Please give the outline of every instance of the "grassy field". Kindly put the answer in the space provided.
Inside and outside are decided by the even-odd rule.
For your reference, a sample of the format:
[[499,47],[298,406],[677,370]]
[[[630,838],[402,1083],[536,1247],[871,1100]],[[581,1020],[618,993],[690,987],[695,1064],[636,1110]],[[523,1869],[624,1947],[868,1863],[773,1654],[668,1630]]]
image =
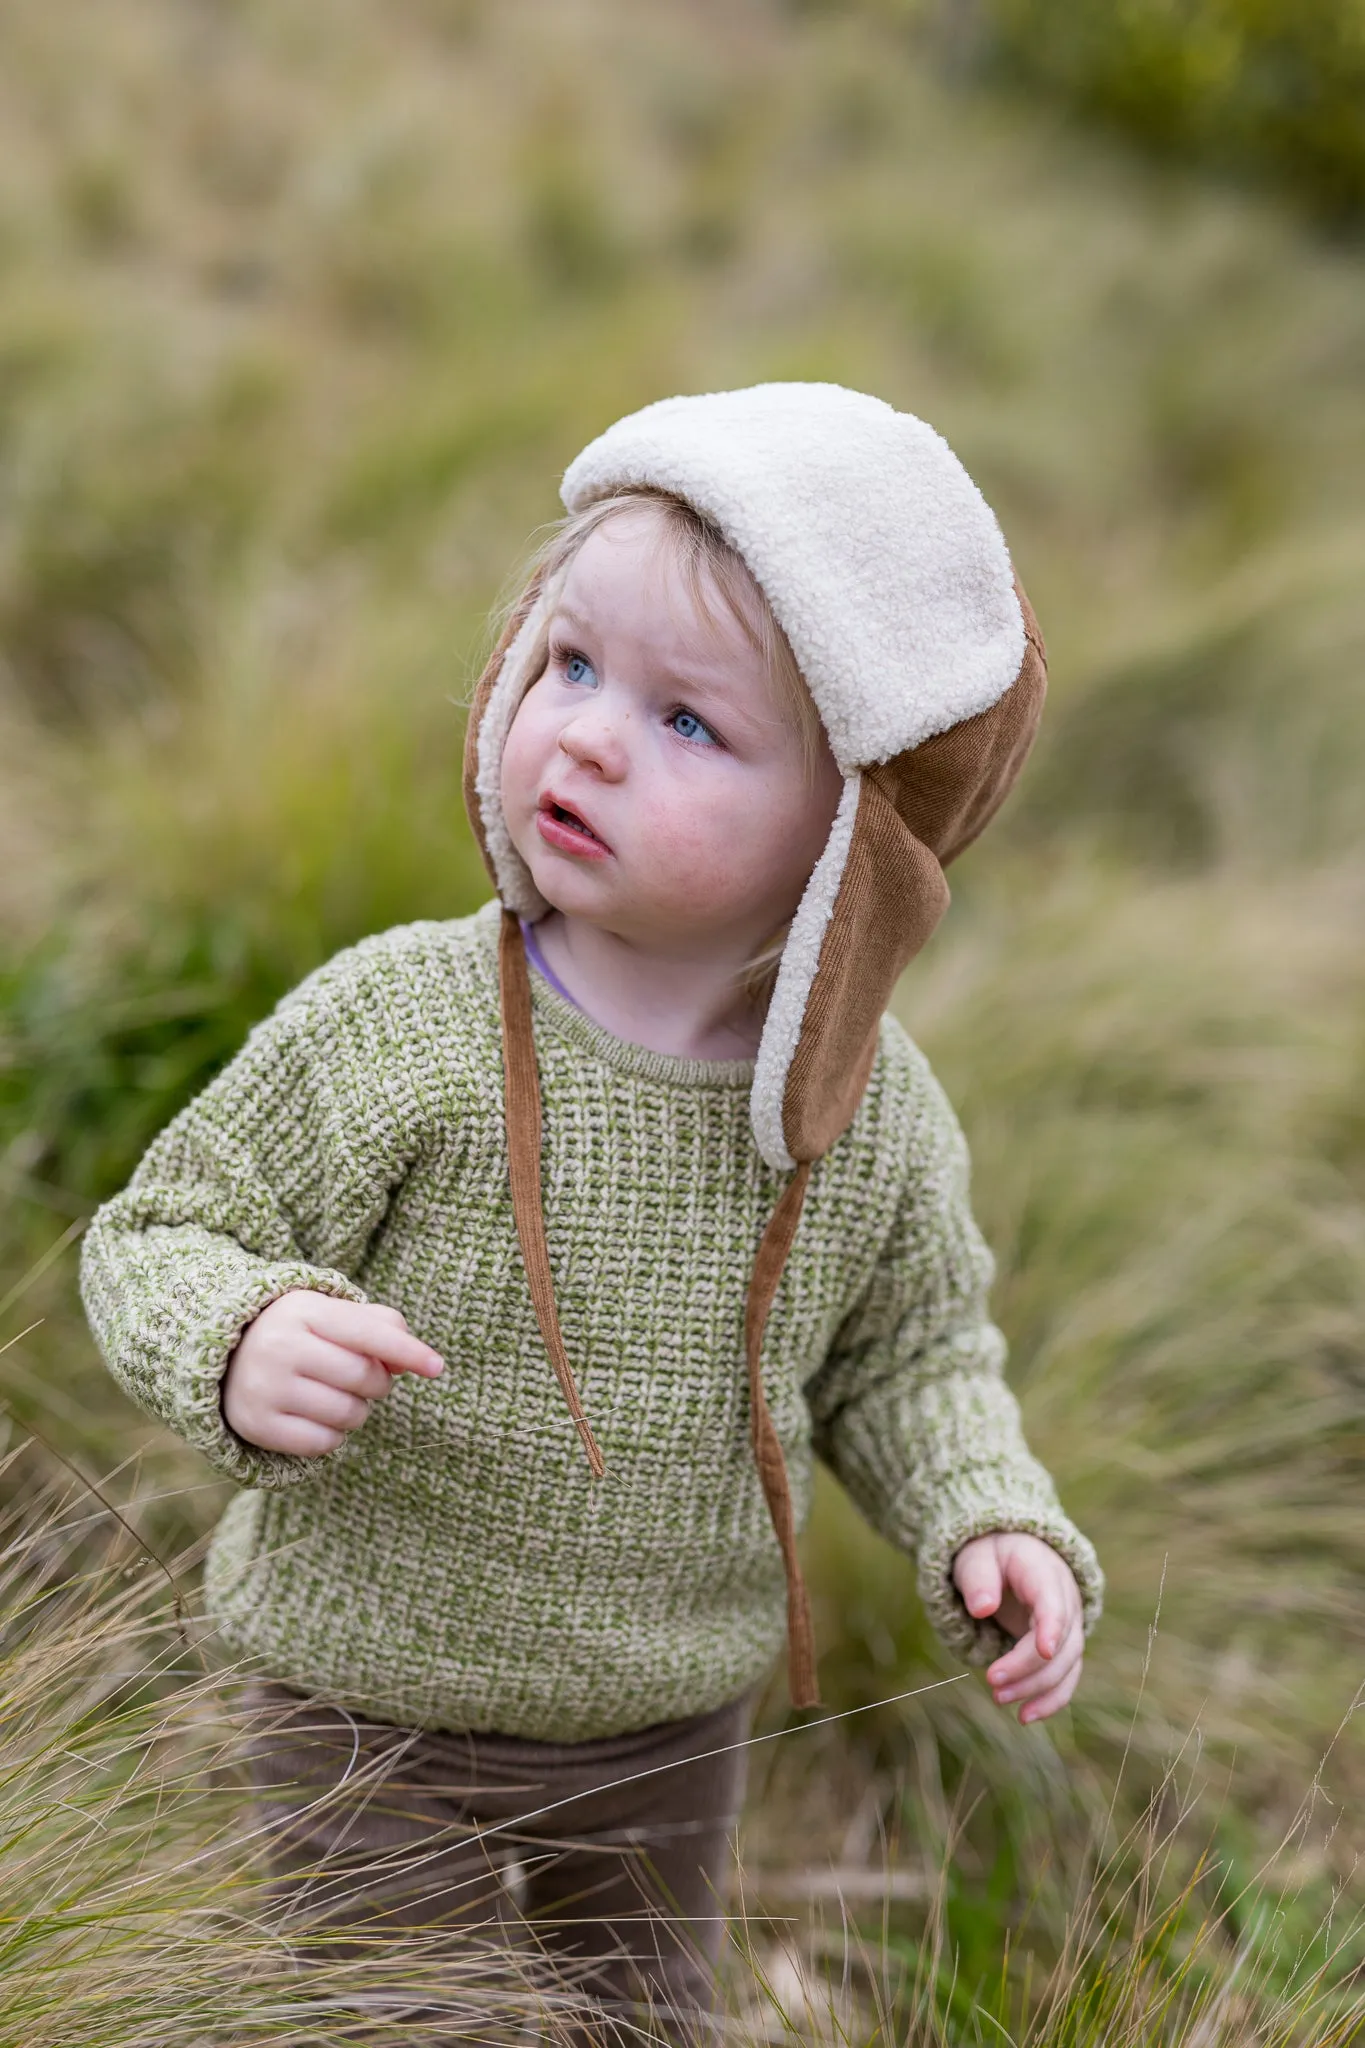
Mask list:
[[[758,2000],[737,1968],[734,1997],[754,2040],[1343,2043],[1365,2024],[1360,1932],[1365,1523],[1365,821],[1365,270],[1274,205],[1140,165],[1027,103],[949,83],[895,8],[390,0],[389,7],[10,0],[0,30],[0,1378],[10,1434],[0,1840],[22,1894],[0,1925],[0,2039],[55,2044],[312,2038],[242,1897],[222,1814],[190,1765],[222,1742],[223,1700],[168,1647],[165,1579],[68,1470],[84,1473],[184,1580],[224,1495],[190,1454],[134,1412],[104,1376],[74,1299],[75,1237],[151,1135],[304,970],[369,929],[468,910],[486,893],[458,800],[462,708],[487,619],[577,448],[611,418],[657,395],[794,375],[873,389],[943,429],[996,507],[1050,644],[1054,693],[1044,741],[1012,809],[956,874],[954,913],[897,998],[961,1109],[1029,1431],[1108,1568],[1111,1601],[1066,1725],[1019,1731],[970,1677],[888,1707],[872,1704],[950,1676],[919,1620],[910,1573],[828,1489],[808,1544],[830,1709],[867,1711],[760,1745],[743,1847]],[[246,1946],[224,1959],[190,1929],[231,1925]]]

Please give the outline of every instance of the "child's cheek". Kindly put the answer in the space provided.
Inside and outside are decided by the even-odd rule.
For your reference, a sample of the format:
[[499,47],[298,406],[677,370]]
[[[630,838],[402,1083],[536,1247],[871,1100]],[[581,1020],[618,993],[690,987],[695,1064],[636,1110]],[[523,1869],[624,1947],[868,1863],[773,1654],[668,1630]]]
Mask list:
[[539,756],[542,750],[538,744],[537,723],[532,698],[525,697],[509,729],[503,752],[500,770],[501,797],[505,817],[515,840],[527,829],[534,806]]
[[705,794],[680,786],[672,779],[660,777],[638,787],[631,806],[636,826],[654,861],[669,866],[684,862],[694,875],[700,869],[711,872],[718,832],[712,804],[706,801]]
[[670,801],[653,803],[642,811],[648,837],[650,862],[658,875],[692,902],[710,901],[719,909],[753,886],[752,855],[747,845],[753,819],[736,813],[733,806]]

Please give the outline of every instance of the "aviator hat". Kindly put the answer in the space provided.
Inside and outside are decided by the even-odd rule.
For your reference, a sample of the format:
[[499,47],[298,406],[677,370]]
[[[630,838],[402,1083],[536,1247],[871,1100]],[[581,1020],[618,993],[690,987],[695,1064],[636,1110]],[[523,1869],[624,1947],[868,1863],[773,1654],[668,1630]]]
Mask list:
[[[814,1654],[783,1456],[763,1398],[762,1331],[796,1228],[810,1168],[852,1121],[872,1069],[880,1020],[899,974],[931,934],[949,903],[943,867],[978,835],[1009,791],[1035,735],[1046,683],[1044,646],[992,512],[947,443],[922,421],[870,396],[828,383],[784,382],[659,401],[611,425],[569,464],[560,491],[570,513],[632,486],[665,490],[693,505],[740,554],[786,633],[845,781],[837,815],[789,929],[756,1058],[750,1113],[755,1144],[768,1166],[791,1173],[757,1254],[745,1315],[753,1447],[787,1572],[791,1690],[797,1705],[815,1702]],[[596,1475],[603,1470],[560,1337],[540,1203],[540,1102],[520,916],[534,921],[548,909],[505,829],[499,790],[503,742],[526,688],[554,594],[532,579],[479,680],[466,741],[465,790],[472,823],[504,909],[500,954],[509,1167],[518,1231],[541,1332]]]

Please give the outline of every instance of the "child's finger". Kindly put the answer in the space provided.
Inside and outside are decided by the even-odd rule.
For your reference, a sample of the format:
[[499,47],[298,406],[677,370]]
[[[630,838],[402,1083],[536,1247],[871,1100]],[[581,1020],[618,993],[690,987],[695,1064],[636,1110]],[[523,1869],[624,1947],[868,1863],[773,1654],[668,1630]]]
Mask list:
[[409,1331],[400,1312],[381,1305],[349,1303],[315,1293],[308,1301],[307,1326],[311,1331],[356,1352],[372,1357],[391,1370],[435,1377],[444,1367],[438,1354]]
[[1069,1645],[1072,1653],[1084,1642],[1079,1609],[1068,1623],[1065,1633],[1050,1658],[1044,1658],[1038,1646],[1034,1632],[1031,1628],[1011,1649],[989,1667],[986,1675],[993,1689],[1004,1686],[1016,1686],[1038,1674],[1045,1676],[1056,1667],[1059,1658],[1066,1658]]
[[1033,1632],[1039,1653],[1045,1659],[1053,1658],[1065,1633],[1067,1618],[1064,1604],[1059,1595],[1048,1593],[1041,1598],[1035,1611]]
[[306,1457],[320,1456],[338,1447],[345,1439],[344,1433],[307,1419],[290,1415],[280,1415],[273,1418],[269,1430],[269,1442],[264,1447],[292,1455]]
[[373,1356],[363,1355],[310,1331],[310,1340],[295,1369],[296,1374],[360,1397],[367,1401],[385,1399],[393,1386],[393,1374]]
[[1080,1661],[1083,1650],[1083,1639],[1079,1629],[1068,1633],[1052,1659],[1038,1662],[1032,1671],[1001,1684],[993,1683],[997,1704],[1009,1704],[1036,1699],[1057,1686]]
[[1047,1668],[1046,1663],[1039,1654],[1031,1631],[1026,1634],[1006,1653],[989,1667],[986,1675],[993,1689],[1003,1685],[1016,1684]]
[[359,1428],[368,1417],[371,1403],[321,1381],[297,1375],[282,1398],[288,1402],[288,1407],[281,1410],[281,1414],[321,1424],[330,1429],[346,1432]]
[[1054,1551],[1032,1542],[1025,1550],[1007,1556],[1005,1570],[1007,1584],[1029,1610],[1033,1636],[1039,1653],[1045,1660],[1051,1658],[1065,1635],[1070,1621],[1079,1609],[1074,1579],[1064,1561]]
[[1005,1588],[994,1544],[977,1540],[965,1546],[954,1561],[953,1570],[954,1581],[969,1613],[978,1619],[996,1613]]
[[1061,1683],[1021,1707],[1019,1717],[1021,1724],[1027,1725],[1050,1716],[1070,1701],[1078,1685],[1082,1669],[1082,1660],[1077,1659]]
[[1029,1615],[1029,1622],[1042,1656],[1051,1658],[1071,1623],[1081,1617],[1081,1591],[1067,1562],[1050,1546],[1035,1536],[1010,1539],[1005,1548],[1005,1580],[1011,1597],[1017,1597]]

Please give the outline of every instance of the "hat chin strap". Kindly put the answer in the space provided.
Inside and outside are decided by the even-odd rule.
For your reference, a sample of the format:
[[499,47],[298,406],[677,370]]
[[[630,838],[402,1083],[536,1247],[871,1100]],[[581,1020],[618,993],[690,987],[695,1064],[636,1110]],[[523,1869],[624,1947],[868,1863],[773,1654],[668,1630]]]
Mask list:
[[532,1023],[528,971],[517,913],[503,909],[499,943],[499,979],[502,1014],[506,1136],[514,1216],[532,1300],[543,1340],[596,1480],[604,1476],[605,1464],[582,1407],[560,1330],[545,1232],[541,1187],[542,1111]]
[[745,1336],[750,1398],[750,1441],[770,1515],[782,1553],[787,1589],[788,1672],[790,1698],[795,1707],[820,1705],[810,1604],[799,1560],[793,1507],[786,1463],[762,1384],[762,1344],[768,1316],[800,1219],[810,1175],[810,1161],[799,1163],[767,1224],[755,1261],[746,1301]]
[[797,1163],[788,1147],[783,1118],[787,1082],[798,1045],[827,930],[843,881],[858,811],[862,776],[856,768],[845,773],[843,790],[826,845],[809,878],[786,939],[757,1054],[750,1107],[755,1142],[766,1163],[777,1170],[790,1171]]

